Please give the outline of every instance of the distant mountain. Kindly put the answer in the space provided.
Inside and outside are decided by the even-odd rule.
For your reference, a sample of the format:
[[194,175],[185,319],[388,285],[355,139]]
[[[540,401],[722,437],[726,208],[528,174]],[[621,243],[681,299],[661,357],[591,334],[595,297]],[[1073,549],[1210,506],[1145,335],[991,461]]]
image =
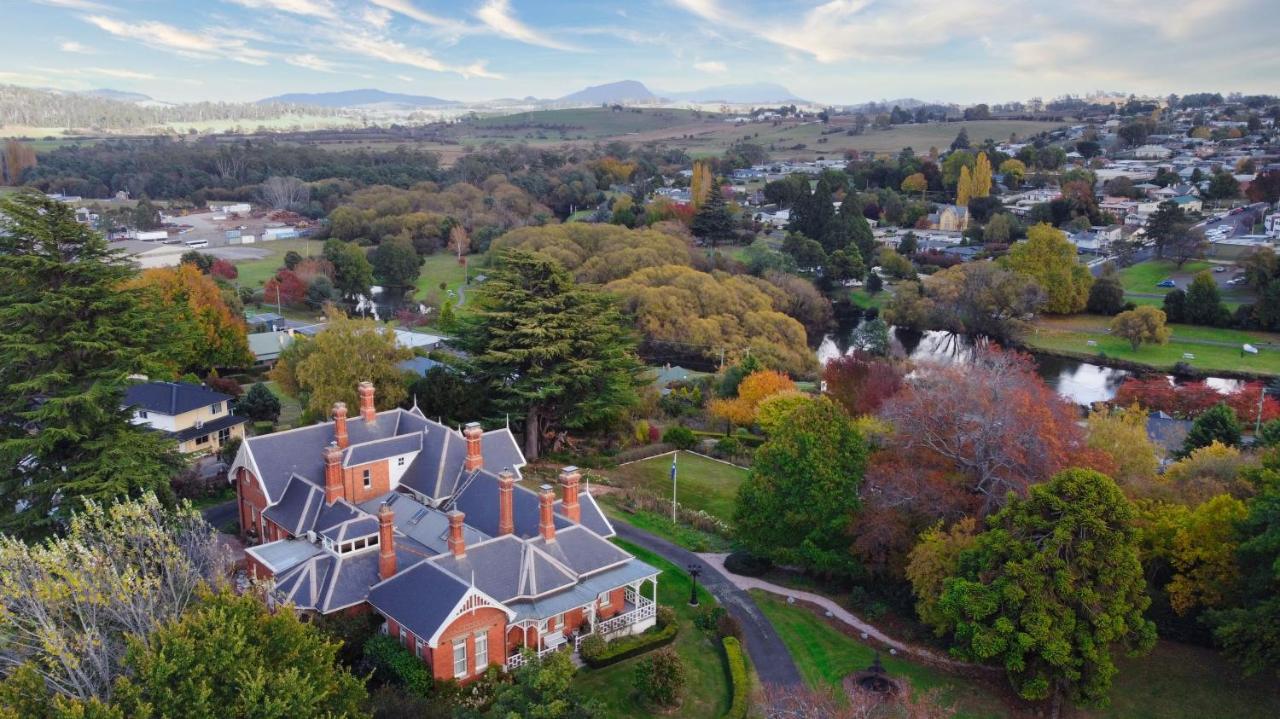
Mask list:
[[696,90],[679,92],[664,91],[660,93],[664,98],[700,102],[721,102],[734,104],[771,103],[806,103],[809,102],[793,94],[786,88],[777,83],[760,83],[732,84],[708,87]]
[[314,93],[289,93],[263,99],[257,104],[269,104],[273,103],[305,105],[335,108],[368,106],[420,108],[454,106],[459,102],[428,96],[413,95],[388,92],[376,89],[358,89],[354,90]]
[[650,102],[658,100],[658,96],[651,92],[643,83],[632,80],[625,80],[596,86],[590,86],[574,93],[562,97],[555,101],[559,103],[587,103],[591,104],[633,102]]
[[155,101],[149,96],[141,93],[111,89],[107,88],[102,88],[78,92],[77,94],[125,102],[150,102]]

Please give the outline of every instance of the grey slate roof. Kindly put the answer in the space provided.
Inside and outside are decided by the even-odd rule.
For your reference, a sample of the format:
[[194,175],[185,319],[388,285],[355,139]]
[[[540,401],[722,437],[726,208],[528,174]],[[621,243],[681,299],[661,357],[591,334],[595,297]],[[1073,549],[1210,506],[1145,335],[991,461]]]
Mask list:
[[470,589],[469,585],[428,561],[422,561],[375,586],[369,591],[368,600],[378,611],[406,628],[418,637],[427,638],[432,636]]
[[214,420],[198,425],[194,425],[171,435],[179,441],[185,441],[216,432],[226,428],[233,427],[248,422],[247,418],[231,414],[227,414]]
[[147,411],[174,416],[219,402],[231,400],[232,396],[211,390],[201,385],[172,382],[145,382],[126,386],[124,400],[125,406],[138,406]]
[[[491,536],[497,536],[499,519],[498,480],[496,475],[483,469],[460,493],[452,505],[466,514],[466,523]],[[537,493],[517,483],[513,490],[513,519],[515,535],[523,539],[538,534],[540,521],[539,510],[539,498]],[[572,526],[571,522],[562,516],[554,515],[554,521],[557,529]]]
[[[614,537],[616,533],[603,511],[586,488],[579,490],[580,521],[581,525],[606,538]],[[563,515],[562,500],[557,500],[553,506],[556,513]]]
[[437,366],[448,367],[442,363],[425,357],[416,357],[400,362],[397,366],[401,369],[415,374],[419,376],[424,376],[432,369]]
[[635,559],[626,563],[584,579],[570,589],[532,600],[518,600],[508,603],[509,608],[516,612],[515,621],[530,619],[544,619],[578,607],[584,606],[596,600],[601,593],[614,589],[625,584],[655,576],[660,573],[658,569]]
[[460,558],[450,554],[443,554],[430,560],[464,581],[473,582],[483,592],[498,601],[505,603],[519,597],[533,597],[568,588],[577,580],[574,574],[531,544],[520,540],[510,534],[475,546],[468,546],[465,556]]
[[[264,484],[270,502],[278,501],[291,475],[297,474],[318,485],[323,484],[323,450],[334,438],[333,422],[329,421],[296,429],[248,438],[244,443],[257,468],[256,473]],[[370,424],[357,417],[348,419],[348,434],[352,445],[396,435],[401,415],[408,415],[402,410],[396,409],[379,413],[377,422]]]
[[419,431],[392,437],[374,440],[366,443],[350,445],[344,455],[343,466],[348,467],[365,464],[396,456],[409,454],[421,450],[423,435]]
[[[379,551],[375,548],[344,555],[336,555],[326,551],[288,571],[276,577],[275,591],[278,596],[299,608],[328,613],[363,602],[367,599],[371,587],[381,581],[379,574]],[[399,566],[407,566],[422,559],[397,547],[397,561]]]
[[508,468],[512,470],[518,478],[522,476],[519,469],[525,465],[525,460],[518,443],[508,427],[483,433],[481,448],[484,467],[495,473]]
[[549,542],[539,537],[529,540],[529,543],[553,558],[579,575],[587,575],[630,559],[630,555],[618,547],[582,526],[572,526],[556,532],[555,540]]
[[376,517],[365,514],[353,519],[335,525],[321,532],[322,536],[338,544],[360,538],[374,535],[379,532],[379,521]]
[[[389,502],[394,513],[393,525],[397,533],[396,541],[400,542],[404,538],[408,538],[427,551],[427,557],[449,551],[447,542],[449,525],[447,517],[441,510],[423,505],[407,494],[392,493],[384,497],[377,498],[361,504],[361,509],[372,514],[377,512],[384,499]],[[463,537],[465,543],[469,546],[488,540],[489,536],[465,523]]]
[[312,527],[324,503],[324,492],[316,485],[294,474],[290,479],[277,503],[270,506],[263,512],[263,516],[295,535],[300,535]]

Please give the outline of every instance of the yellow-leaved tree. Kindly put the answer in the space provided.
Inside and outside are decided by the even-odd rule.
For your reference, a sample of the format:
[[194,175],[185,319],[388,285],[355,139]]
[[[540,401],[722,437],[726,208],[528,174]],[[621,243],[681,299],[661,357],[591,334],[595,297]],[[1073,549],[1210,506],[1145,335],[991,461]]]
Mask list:
[[985,152],[980,152],[977,156],[975,167],[972,174],[972,197],[977,198],[982,198],[990,196],[992,184],[992,168],[989,160]]
[[1114,459],[1117,468],[1115,479],[1128,494],[1133,494],[1133,490],[1149,482],[1156,474],[1159,464],[1156,447],[1151,441],[1146,430],[1147,412],[1136,404],[1132,407],[1095,411],[1089,415],[1087,443],[1090,448],[1104,452]]
[[967,206],[974,195],[974,190],[973,179],[968,166],[962,166],[957,185],[957,192],[956,205],[963,207]]
[[1236,527],[1248,514],[1245,503],[1228,495],[1217,495],[1197,507],[1188,514],[1173,538],[1172,562],[1175,573],[1167,586],[1171,606],[1181,616],[1197,607],[1212,608],[1220,606],[1236,583],[1239,573],[1236,555],[1238,544]]
[[712,414],[742,427],[755,423],[758,407],[765,399],[780,393],[795,391],[795,383],[785,374],[771,370],[762,370],[753,373],[742,380],[738,389],[738,397],[731,399],[719,399],[711,402],[709,408]]
[[156,268],[146,270],[126,285],[127,290],[140,290],[143,304],[156,303],[176,311],[176,325],[173,329],[182,352],[175,362],[182,370],[206,370],[218,367],[247,367],[253,364],[253,356],[248,347],[246,321],[230,308],[222,291],[212,277],[202,273],[194,263],[188,262],[176,268]]
[[1035,279],[1044,291],[1047,298],[1042,310],[1050,314],[1072,314],[1082,311],[1086,306],[1093,278],[1088,268],[1078,261],[1076,249],[1067,239],[1065,233],[1049,224],[1041,222],[1028,229],[1027,241],[1014,244],[1004,262],[1009,269]]

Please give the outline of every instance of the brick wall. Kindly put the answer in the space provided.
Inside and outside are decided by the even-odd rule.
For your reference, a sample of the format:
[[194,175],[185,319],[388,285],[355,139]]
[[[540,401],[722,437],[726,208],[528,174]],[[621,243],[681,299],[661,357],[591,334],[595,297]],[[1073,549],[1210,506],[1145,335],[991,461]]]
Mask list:
[[506,642],[506,614],[501,610],[485,606],[456,619],[442,634],[432,660],[433,675],[439,680],[454,679],[453,653],[453,643],[455,639],[464,638],[467,644],[468,679],[476,676],[484,671],[484,667],[476,668],[475,663],[475,633],[482,631],[486,632],[488,637],[488,659],[490,664],[502,664],[507,656]]
[[[344,495],[352,504],[359,504],[371,499],[385,494],[391,491],[390,482],[389,461],[385,460],[377,462],[355,466],[345,469],[343,479],[345,487]],[[365,488],[363,476],[366,469],[370,471],[370,487]]]
[[247,468],[242,467],[237,471],[236,488],[239,508],[241,533],[242,538],[251,529],[255,530],[261,538],[263,530],[261,512],[267,507],[267,499],[255,477]]

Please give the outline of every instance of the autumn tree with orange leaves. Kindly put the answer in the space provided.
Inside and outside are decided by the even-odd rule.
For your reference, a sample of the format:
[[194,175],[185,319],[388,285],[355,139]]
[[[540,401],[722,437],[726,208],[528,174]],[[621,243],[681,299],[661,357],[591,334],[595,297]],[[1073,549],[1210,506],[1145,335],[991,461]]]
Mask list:
[[179,351],[174,360],[183,370],[205,370],[217,367],[245,367],[253,364],[253,356],[248,347],[246,323],[229,308],[216,281],[204,274],[192,263],[185,263],[176,268],[157,268],[144,271],[127,285],[128,289],[151,290],[142,294],[143,302],[156,302],[176,310],[176,326],[174,330]]
[[755,423],[757,406],[765,399],[780,392],[795,391],[795,384],[785,373],[769,370],[762,370],[747,376],[739,385],[737,397],[732,399],[719,399],[711,402],[709,408],[712,414],[739,426],[747,426]]

